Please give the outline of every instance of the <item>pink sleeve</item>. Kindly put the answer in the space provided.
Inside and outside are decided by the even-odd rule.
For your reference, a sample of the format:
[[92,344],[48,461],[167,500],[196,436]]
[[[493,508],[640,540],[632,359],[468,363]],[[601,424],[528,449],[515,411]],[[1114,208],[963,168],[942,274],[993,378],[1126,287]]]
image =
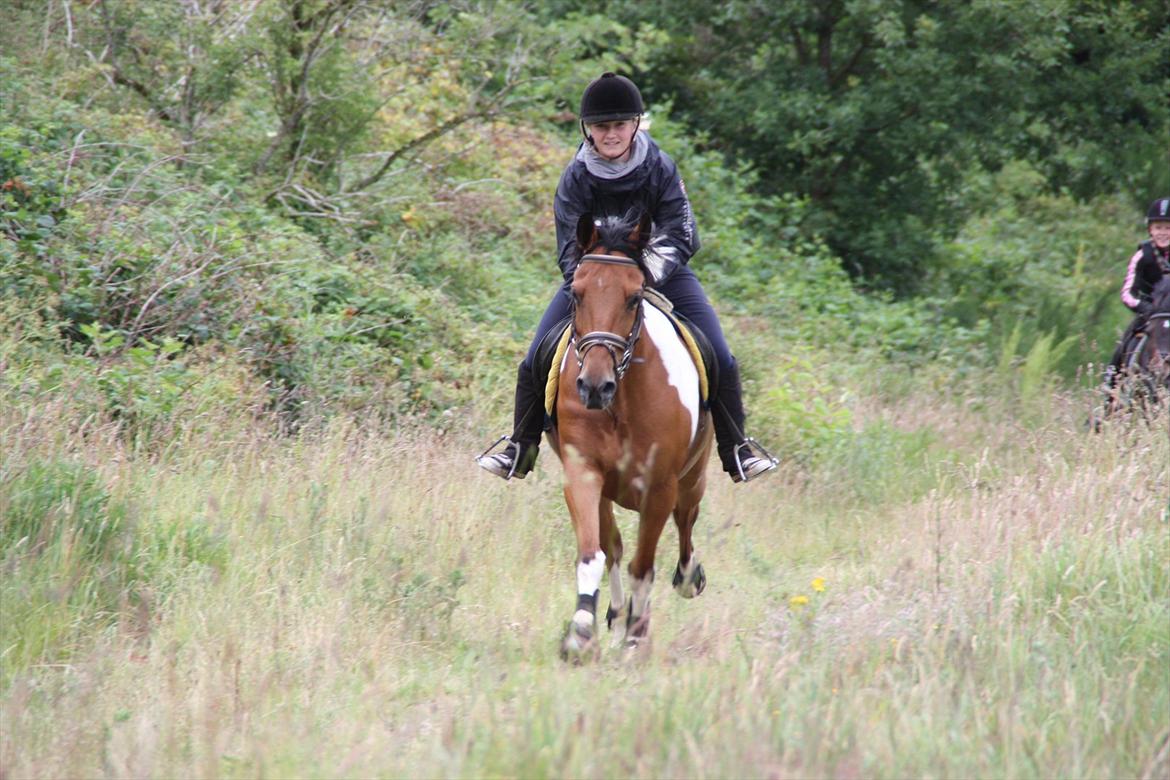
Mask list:
[[1128,307],[1132,309],[1136,307],[1141,301],[1135,296],[1132,291],[1135,281],[1137,266],[1142,256],[1142,251],[1139,249],[1131,258],[1129,262],[1125,281],[1121,290],[1121,301]]

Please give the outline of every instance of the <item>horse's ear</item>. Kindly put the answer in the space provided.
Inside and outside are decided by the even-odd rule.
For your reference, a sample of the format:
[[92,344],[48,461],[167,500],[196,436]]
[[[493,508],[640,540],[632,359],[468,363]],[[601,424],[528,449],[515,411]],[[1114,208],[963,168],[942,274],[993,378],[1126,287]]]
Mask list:
[[577,225],[577,242],[582,252],[585,252],[596,244],[597,230],[592,213],[585,213],[579,217]]

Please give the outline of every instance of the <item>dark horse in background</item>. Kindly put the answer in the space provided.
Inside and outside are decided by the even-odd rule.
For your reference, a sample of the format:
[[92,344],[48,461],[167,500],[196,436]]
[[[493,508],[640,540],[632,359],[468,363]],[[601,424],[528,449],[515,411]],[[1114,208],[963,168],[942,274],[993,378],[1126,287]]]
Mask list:
[[1151,294],[1151,312],[1125,345],[1124,358],[1106,407],[1108,413],[1137,406],[1145,407],[1165,401],[1170,394],[1170,275],[1158,282]]
[[[561,645],[562,656],[575,661],[596,651],[596,610],[602,576],[608,569],[611,598],[606,621],[630,647],[647,637],[656,548],[667,519],[672,513],[679,532],[680,553],[673,584],[680,595],[691,599],[703,590],[706,580],[691,539],[706,484],[706,466],[713,445],[711,414],[700,406],[700,374],[686,346],[665,314],[645,301],[649,276],[642,257],[650,237],[650,219],[585,216],[578,223],[577,240],[581,258],[572,282],[574,301],[572,336],[559,377],[554,426],[548,436],[563,464],[565,497],[577,539],[577,606]],[[623,555],[622,538],[614,518],[614,503],[639,513],[637,544],[629,565],[630,593],[627,599],[619,566]]]

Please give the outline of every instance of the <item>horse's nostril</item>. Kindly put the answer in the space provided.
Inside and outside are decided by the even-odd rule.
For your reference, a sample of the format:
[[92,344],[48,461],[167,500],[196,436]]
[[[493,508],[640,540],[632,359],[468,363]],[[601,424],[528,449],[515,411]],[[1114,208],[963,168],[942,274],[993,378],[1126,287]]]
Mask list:
[[578,377],[576,381],[576,385],[579,392],[584,389],[585,385],[584,378]]
[[601,389],[601,393],[605,396],[611,396],[616,390],[616,383],[613,381],[607,381],[602,384]]

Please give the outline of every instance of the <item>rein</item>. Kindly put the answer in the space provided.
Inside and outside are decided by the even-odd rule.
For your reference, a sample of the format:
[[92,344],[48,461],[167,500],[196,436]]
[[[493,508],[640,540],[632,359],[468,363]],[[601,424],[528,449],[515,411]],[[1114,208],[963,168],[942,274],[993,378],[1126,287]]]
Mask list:
[[[628,335],[624,338],[617,334],[606,331],[592,331],[581,336],[577,333],[575,321],[573,325],[572,336],[579,371],[582,367],[584,360],[589,350],[597,346],[602,346],[608,351],[614,364],[616,382],[620,381],[633,361],[633,353],[642,330],[644,315],[639,294],[639,303],[636,310],[634,322]],[[633,259],[616,255],[596,254],[584,254],[579,263],[592,262],[615,265],[631,266],[641,269],[640,265]]]

